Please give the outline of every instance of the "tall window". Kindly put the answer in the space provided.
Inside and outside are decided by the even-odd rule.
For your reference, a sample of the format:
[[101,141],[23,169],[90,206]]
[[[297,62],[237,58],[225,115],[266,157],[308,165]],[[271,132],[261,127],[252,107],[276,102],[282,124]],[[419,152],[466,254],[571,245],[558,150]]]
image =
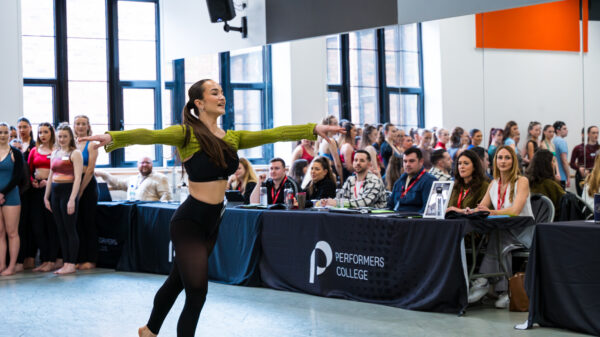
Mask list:
[[[158,17],[158,0],[21,0],[22,24],[24,92],[24,115],[30,118],[33,124],[52,121],[55,125],[63,121],[73,122],[75,116],[83,114],[89,116],[94,133],[101,133],[109,129],[114,130],[142,127],[154,129],[161,127],[161,104]],[[132,166],[142,154],[160,161],[161,147],[144,146],[115,151],[109,155],[100,150],[97,165]]]
[[410,24],[399,26],[392,26],[380,29],[359,31],[327,38],[328,70],[328,92],[329,114],[339,113],[339,117],[351,120],[358,124],[391,122],[404,127],[423,126],[423,93],[420,24]]

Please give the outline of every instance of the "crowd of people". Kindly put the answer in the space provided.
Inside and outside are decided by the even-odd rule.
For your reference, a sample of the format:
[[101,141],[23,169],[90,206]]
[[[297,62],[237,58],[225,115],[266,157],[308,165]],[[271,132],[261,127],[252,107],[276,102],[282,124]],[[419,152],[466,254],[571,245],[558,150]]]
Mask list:
[[[454,180],[447,211],[467,214],[482,211],[492,214],[533,215],[529,198],[532,193],[546,195],[558,210],[573,173],[576,193],[593,209],[593,194],[600,192],[600,169],[598,127],[590,125],[585,132],[587,139],[573,148],[569,159],[569,148],[565,139],[568,133],[567,125],[560,121],[542,126],[538,121],[528,124],[526,140],[522,143],[518,124],[511,120],[502,128],[492,128],[486,145],[481,129],[467,131],[458,126],[451,130],[443,128],[403,130],[390,123],[358,127],[352,122],[329,116],[320,123],[326,126],[340,126],[346,132],[334,137],[333,132],[315,140],[300,140],[293,152],[291,167],[286,173],[286,162],[280,158],[271,158],[267,174],[257,174],[248,159],[240,158],[237,168],[227,181],[226,189],[239,191],[245,203],[260,203],[261,187],[266,187],[267,204],[284,203],[284,190],[307,193],[306,206],[338,206],[384,208],[396,211],[424,212],[433,181]],[[77,115],[72,126],[64,123],[55,129],[51,123],[40,123],[35,138],[30,121],[23,117],[18,120],[16,127],[0,122],[0,275],[11,275],[24,269],[61,274],[73,273],[77,269],[94,269],[98,254],[98,241],[94,216],[98,198],[96,176],[100,177],[114,189],[128,190],[138,200],[171,201],[173,196],[165,175],[153,171],[151,158],[143,157],[138,162],[138,175],[123,180],[95,169],[98,152],[92,142],[80,139],[92,135],[89,117]],[[496,292],[500,292],[497,307],[507,306],[506,285],[503,280],[479,279],[472,284],[469,300],[474,301],[487,292],[493,281]],[[533,232],[530,228],[519,231],[501,231],[495,234],[501,237],[489,239],[490,245],[518,243],[530,247]],[[490,246],[479,270],[485,274],[501,270]],[[39,265],[34,264],[39,250]]]

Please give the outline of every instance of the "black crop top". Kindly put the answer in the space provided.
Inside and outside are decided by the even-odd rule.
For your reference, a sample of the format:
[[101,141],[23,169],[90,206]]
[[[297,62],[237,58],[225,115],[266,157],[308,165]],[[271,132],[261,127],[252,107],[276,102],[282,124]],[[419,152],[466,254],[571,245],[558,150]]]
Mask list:
[[216,165],[208,156],[205,152],[200,150],[194,153],[190,159],[184,162],[184,166],[188,175],[190,181],[195,182],[205,182],[219,180],[228,180],[229,176],[235,173],[239,165],[239,159],[236,153],[232,156],[225,152],[224,152],[227,168],[222,168]]

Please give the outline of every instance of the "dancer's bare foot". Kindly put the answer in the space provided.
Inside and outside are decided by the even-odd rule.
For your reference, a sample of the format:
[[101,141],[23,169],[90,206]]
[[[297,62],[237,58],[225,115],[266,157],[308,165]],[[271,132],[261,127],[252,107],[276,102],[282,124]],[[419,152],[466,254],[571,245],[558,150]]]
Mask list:
[[15,266],[13,265],[12,267],[10,266],[0,273],[0,276],[7,276],[14,275],[15,273]]
[[0,266],[0,273],[4,271],[6,268],[5,264],[4,266]]
[[59,269],[63,267],[64,266],[63,259],[57,259],[54,266],[55,269]]
[[55,263],[53,262],[45,262],[45,263],[41,265],[39,269],[36,271],[43,272],[49,272],[55,269]]
[[69,263],[65,263],[63,267],[53,273],[60,275],[75,273],[76,271],[75,264]]
[[37,272],[41,271],[42,269],[46,267],[49,262],[43,262],[42,264],[32,270],[32,271]]
[[16,273],[23,272],[24,270],[23,264],[19,263],[17,265],[16,263],[15,271]]
[[88,270],[93,269],[97,266],[95,265],[97,264],[89,262],[85,262],[85,263],[80,264],[78,269],[81,270]]
[[24,269],[33,269],[35,266],[35,258],[31,257],[27,257],[29,258],[25,258],[24,261],[23,265]]
[[156,337],[157,335],[151,332],[147,326],[142,326],[144,327],[140,327],[138,330],[139,337]]

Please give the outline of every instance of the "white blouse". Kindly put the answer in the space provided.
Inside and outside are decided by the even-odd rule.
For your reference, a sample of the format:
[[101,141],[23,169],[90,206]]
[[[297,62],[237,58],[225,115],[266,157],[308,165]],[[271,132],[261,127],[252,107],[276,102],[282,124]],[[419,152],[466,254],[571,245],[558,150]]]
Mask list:
[[[526,227],[517,229],[510,229],[508,230],[517,240],[528,248],[530,247],[532,242],[535,226]],[[489,190],[490,198],[493,208],[497,208],[499,196],[498,189],[498,180],[494,179]],[[530,195],[528,195],[526,201],[526,202],[518,216],[529,216],[534,218],[530,200]],[[505,192],[504,203],[501,208],[503,209],[511,207],[513,203],[511,202],[509,197],[511,189],[510,184]],[[513,200],[517,195],[518,185],[515,185]]]

